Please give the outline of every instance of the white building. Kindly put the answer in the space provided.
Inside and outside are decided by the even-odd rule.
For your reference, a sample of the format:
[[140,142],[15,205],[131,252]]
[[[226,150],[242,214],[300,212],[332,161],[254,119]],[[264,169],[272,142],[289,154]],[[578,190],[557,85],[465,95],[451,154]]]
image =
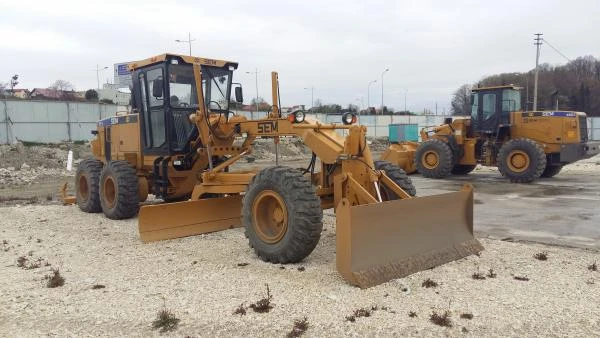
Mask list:
[[107,99],[112,101],[118,105],[130,105],[131,94],[126,92],[119,91],[115,85],[109,84],[104,84],[102,89],[98,91],[99,100]]

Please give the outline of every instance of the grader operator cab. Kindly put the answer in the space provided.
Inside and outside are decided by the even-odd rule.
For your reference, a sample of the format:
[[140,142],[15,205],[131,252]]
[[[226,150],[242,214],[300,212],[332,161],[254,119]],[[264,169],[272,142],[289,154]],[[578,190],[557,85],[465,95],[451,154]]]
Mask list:
[[[133,217],[139,212],[139,231],[142,241],[147,242],[200,234],[243,226],[250,245],[262,260],[277,263],[299,262],[311,253],[319,240],[323,224],[323,208],[334,208],[336,213],[336,264],[341,276],[351,283],[364,288],[464,257],[483,249],[473,235],[473,191],[468,185],[460,192],[416,198],[413,184],[401,169],[387,162],[373,161],[366,139],[366,128],[362,126],[324,124],[311,120],[301,111],[282,116],[279,107],[277,73],[272,73],[273,109],[265,119],[253,120],[231,113],[229,106],[233,71],[238,67],[235,62],[168,54],[164,54],[128,65],[133,72],[133,112],[98,121],[97,138],[91,142],[94,158],[81,162],[76,175],[77,204],[85,212],[104,212],[107,217],[117,219]],[[300,169],[281,166],[268,167],[257,172],[229,170],[236,161],[252,151],[253,141],[259,137],[277,140],[288,136],[299,137],[314,152],[307,168]],[[150,193],[168,203],[141,205]],[[241,86],[237,85],[234,97],[238,103],[243,101]],[[335,131],[347,130],[345,138]]]
[[[586,114],[582,112],[560,111],[542,111],[524,112],[521,108],[520,88],[513,86],[499,86],[473,89],[471,99],[472,112],[470,117],[457,117],[440,126],[422,130],[421,137],[423,142],[419,144],[408,143],[391,146],[381,159],[397,164],[408,172],[417,171],[428,178],[444,178],[451,174],[464,175],[474,170],[477,164],[488,166],[497,166],[501,174],[516,183],[528,183],[540,177],[551,177],[559,173],[564,165],[593,156],[599,152],[599,142],[588,142]],[[407,158],[413,158],[414,167],[406,166]]]

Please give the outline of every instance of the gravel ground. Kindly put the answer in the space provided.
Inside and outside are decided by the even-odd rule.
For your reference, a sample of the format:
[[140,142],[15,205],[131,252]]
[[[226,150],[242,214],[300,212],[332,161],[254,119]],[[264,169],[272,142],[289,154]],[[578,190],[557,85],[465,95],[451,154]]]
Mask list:
[[[1,207],[0,240],[4,240],[0,254],[0,331],[15,336],[159,336],[150,326],[158,312],[166,305],[181,321],[177,329],[166,335],[179,336],[284,336],[291,331],[294,321],[306,317],[309,324],[306,336],[565,336],[587,337],[600,335],[600,272],[588,270],[588,265],[600,261],[598,253],[594,251],[481,239],[485,249],[479,257],[473,256],[365,290],[348,285],[337,274],[335,268],[335,218],[326,210],[324,233],[316,250],[302,263],[283,267],[259,261],[249,247],[241,229],[143,245],[138,238],[136,220],[112,221],[99,214],[81,213],[76,206],[38,205]],[[256,313],[250,308],[245,315],[232,314],[242,303],[246,307],[264,297],[268,282],[274,308],[268,313]],[[52,268],[59,268],[66,281],[63,287],[46,288],[44,278]],[[434,311],[440,314],[449,310],[452,327],[441,327],[430,322],[429,317]],[[30,263],[40,258],[52,265],[27,270],[17,266],[17,259],[24,255]],[[356,318],[355,322],[346,320],[356,309],[378,307],[369,317]],[[475,280],[471,276],[478,271],[485,275],[492,268],[498,277]],[[421,287],[428,277],[440,285],[434,288]],[[533,255],[547,251],[548,261],[536,260]],[[473,314],[473,319],[461,318],[461,314]],[[514,276],[527,277],[528,281],[515,280]],[[411,310],[417,315],[413,319],[408,315]],[[106,288],[93,289],[95,284]]]

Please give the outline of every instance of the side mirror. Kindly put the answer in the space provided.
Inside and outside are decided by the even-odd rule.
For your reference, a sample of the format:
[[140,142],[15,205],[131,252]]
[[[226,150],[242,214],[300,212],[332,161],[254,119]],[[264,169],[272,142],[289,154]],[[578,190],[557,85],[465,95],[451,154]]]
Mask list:
[[159,77],[154,80],[153,81],[152,95],[156,98],[160,98],[163,97],[163,81],[162,77]]
[[236,102],[241,103],[243,103],[243,93],[241,85],[240,87],[235,87],[235,98]]

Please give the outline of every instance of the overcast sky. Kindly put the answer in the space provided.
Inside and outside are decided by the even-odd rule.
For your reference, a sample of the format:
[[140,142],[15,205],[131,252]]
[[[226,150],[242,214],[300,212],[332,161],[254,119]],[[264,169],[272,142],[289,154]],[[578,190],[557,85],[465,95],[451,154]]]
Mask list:
[[[100,82],[113,81],[113,63],[142,59],[166,52],[188,54],[188,44],[173,41],[192,35],[192,53],[197,56],[237,61],[240,66],[233,80],[243,83],[246,102],[256,95],[254,74],[245,74],[258,69],[259,95],[270,102],[270,71],[279,71],[282,105],[304,104],[311,107],[311,92],[305,87],[314,87],[314,97],[324,103],[357,104],[367,105],[369,81],[378,80],[370,89],[370,106],[380,106],[382,97],[381,74],[385,69],[383,92],[385,105],[403,110],[405,93],[409,111],[434,110],[437,101],[439,113],[448,109],[452,92],[462,84],[475,82],[484,76],[501,72],[526,71],[535,66],[534,33],[543,33],[546,39],[569,58],[587,55],[600,56],[599,20],[600,16],[600,1],[457,1],[222,1],[111,1],[0,1],[0,82],[7,82],[12,74],[20,74],[20,88],[46,87],[59,78],[70,81],[79,91],[96,87],[96,64],[110,68],[100,72]],[[562,64],[567,60],[547,46],[542,46],[541,63]]]

